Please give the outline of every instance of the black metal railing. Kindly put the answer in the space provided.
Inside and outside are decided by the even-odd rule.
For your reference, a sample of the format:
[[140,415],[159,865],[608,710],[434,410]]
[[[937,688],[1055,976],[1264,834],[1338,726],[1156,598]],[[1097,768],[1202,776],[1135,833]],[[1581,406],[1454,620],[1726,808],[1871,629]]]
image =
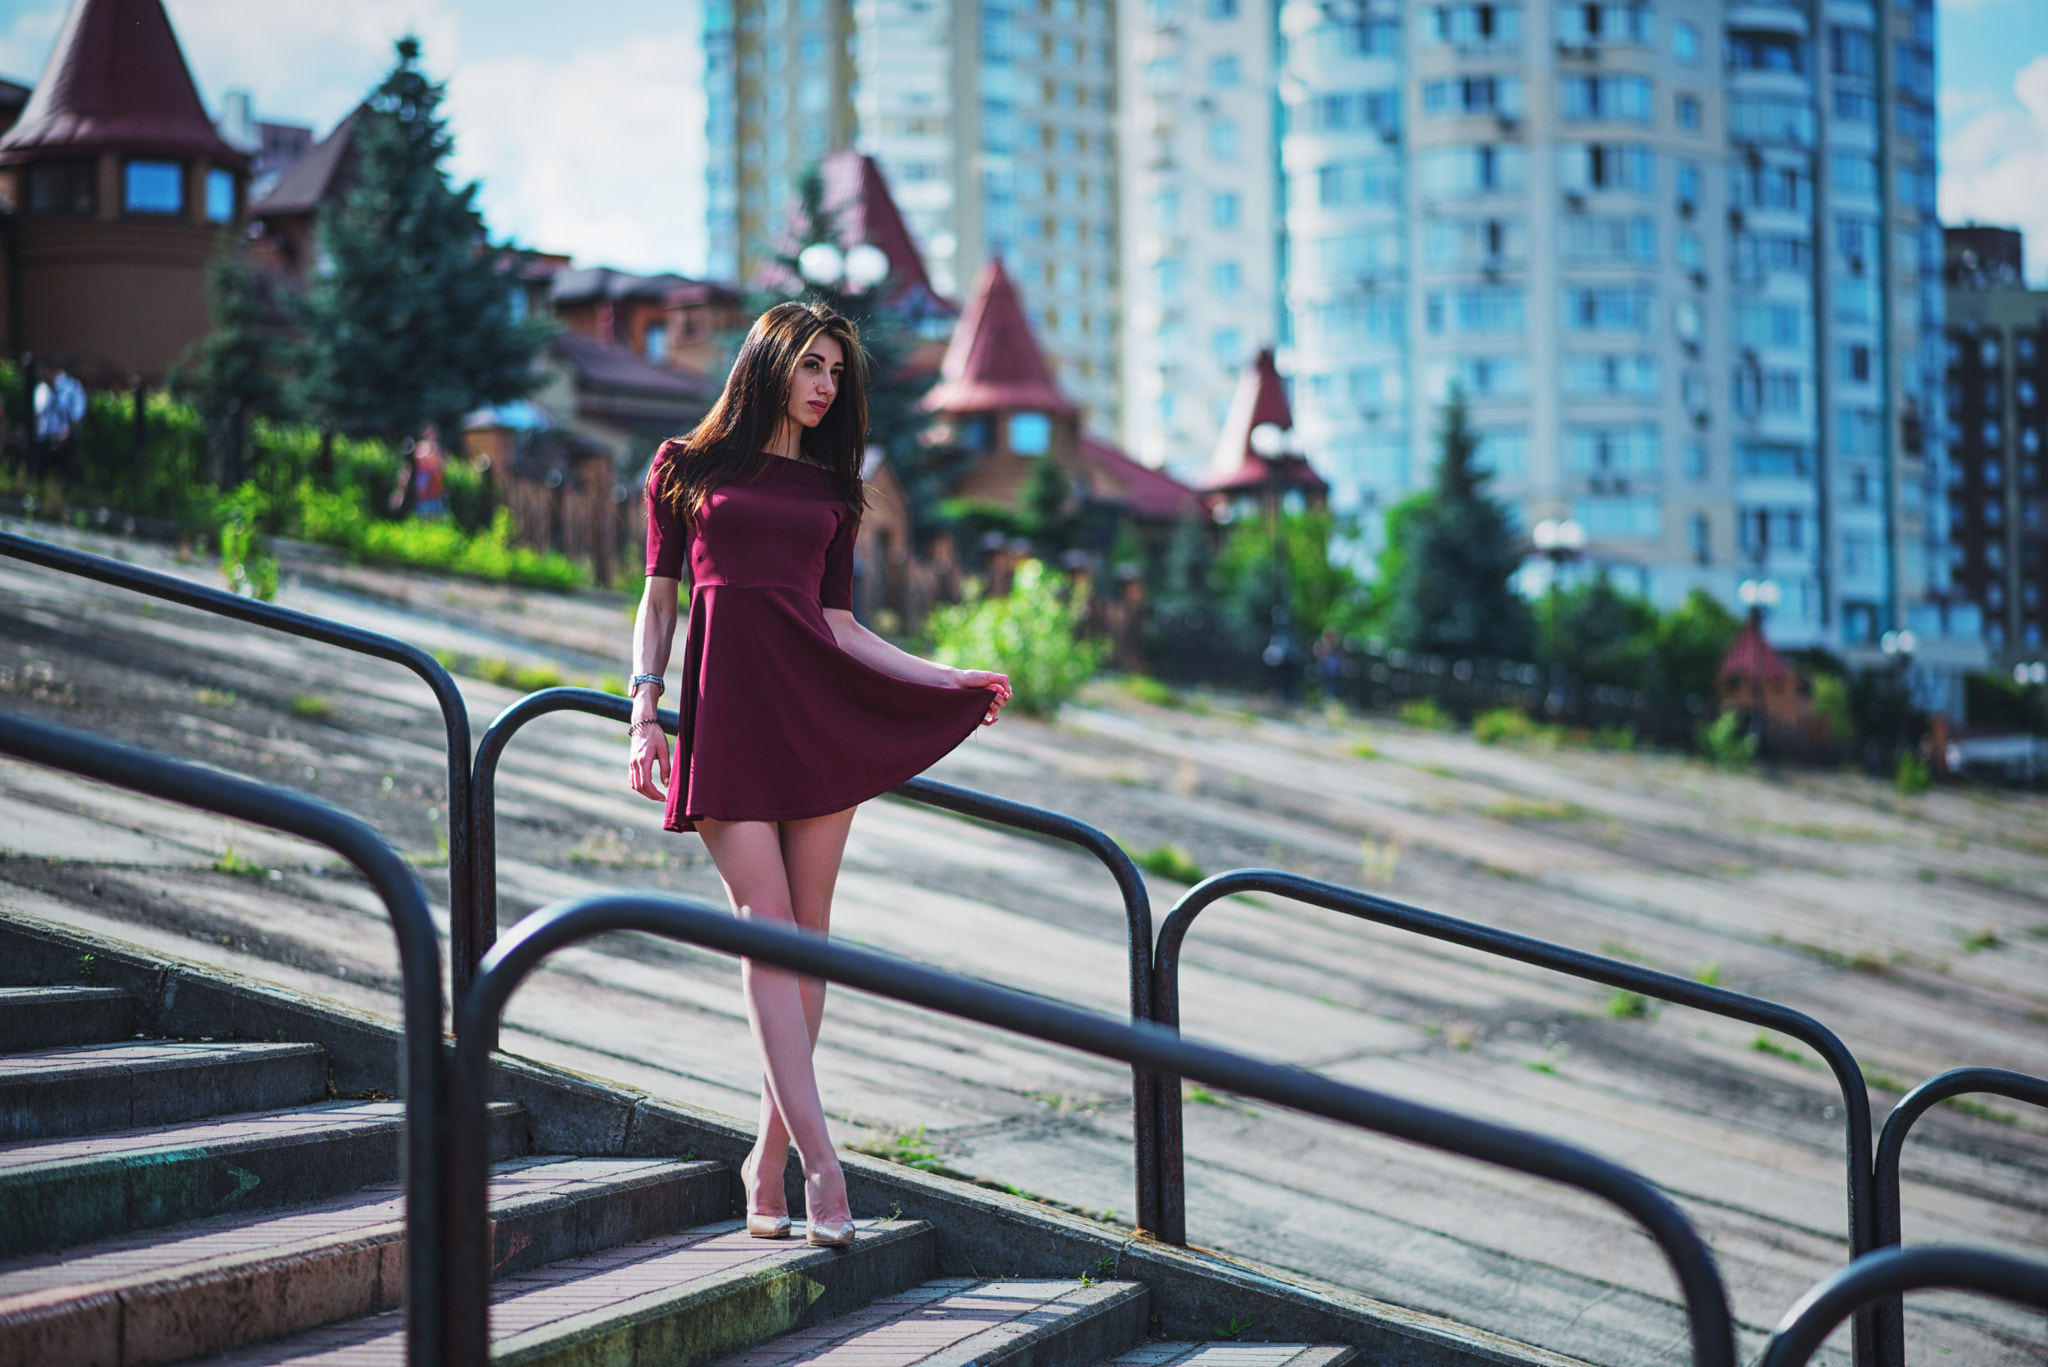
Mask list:
[[359,870],[386,904],[399,949],[404,1029],[406,1268],[405,1312],[409,1362],[421,1365],[438,1362],[445,1335],[446,1220],[441,988],[438,939],[424,887],[400,855],[363,822],[308,795],[108,741],[80,732],[0,711],[0,752],[23,760],[294,835],[335,850]]
[[447,746],[451,999],[460,1000],[483,949],[475,945],[476,872],[470,846],[470,722],[465,700],[449,672],[427,652],[405,641],[251,598],[247,598],[104,557],[0,531],[0,555],[152,597],[402,665],[420,677],[433,692],[442,715]]
[[1856,1259],[1812,1288],[1790,1309],[1775,1330],[1757,1367],[1803,1367],[1829,1334],[1850,1315],[1913,1290],[1938,1289],[1977,1292],[2048,1312],[2048,1264],[1977,1248],[1933,1245],[1877,1250]]
[[[1886,1118],[1875,1150],[1873,1202],[1875,1245],[1881,1249],[1902,1244],[1900,1169],[1905,1140],[1914,1123],[1931,1107],[1952,1097],[1973,1093],[1994,1094],[2048,1108],[2048,1079],[1992,1068],[1958,1068],[1931,1077],[1903,1096]],[[1903,1303],[1896,1294],[1888,1294],[1878,1303],[1874,1315],[1876,1350],[1880,1367],[1904,1367]]]
[[[1873,1247],[1871,1125],[1868,1097],[1856,1059],[1835,1035],[1812,1018],[1784,1006],[1653,970],[1429,911],[1318,880],[1272,870],[1239,870],[1212,876],[1188,891],[1162,922],[1155,953],[1154,1020],[1175,1032],[1180,1026],[1179,964],[1183,940],[1198,915],[1216,900],[1241,892],[1270,893],[1438,940],[1779,1031],[1804,1042],[1827,1062],[1840,1086],[1845,1110],[1849,1239],[1853,1257]],[[1179,1078],[1158,1079],[1162,1240],[1186,1244],[1183,1118]],[[1858,1345],[1868,1343],[1867,1317],[1858,1318]]]
[[488,1297],[492,1252],[487,1206],[488,1153],[486,1127],[491,1037],[513,990],[551,952],[597,934],[636,930],[751,959],[1129,1064],[1137,1070],[1195,1078],[1243,1095],[1576,1187],[1619,1206],[1655,1240],[1679,1282],[1688,1318],[1695,1367],[1734,1367],[1735,1346],[1725,1287],[1708,1249],[1681,1211],[1649,1182],[1618,1164],[1571,1145],[1186,1041],[1150,1025],[1125,1023],[1051,1001],[752,920],[676,896],[622,894],[584,898],[542,909],[526,917],[493,947],[458,1010],[451,1114],[450,1367],[485,1367],[488,1347]]
[[[919,776],[898,787],[889,795],[1073,844],[1089,852],[1108,869],[1118,887],[1126,915],[1129,991],[1133,1020],[1152,1017],[1152,923],[1148,887],[1127,853],[1105,832],[1065,815]],[[581,688],[560,687],[541,690],[518,699],[495,718],[478,741],[471,783],[477,895],[476,941],[480,954],[494,943],[497,932],[495,781],[498,764],[513,735],[535,718],[558,711],[574,711],[624,722],[630,720],[632,703],[619,695]],[[1148,1232],[1157,1226],[1158,1159],[1157,1108],[1154,1078],[1140,1070],[1133,1070],[1133,1103],[1136,1224]],[[664,731],[673,736],[679,723],[675,711],[661,708],[656,715]]]

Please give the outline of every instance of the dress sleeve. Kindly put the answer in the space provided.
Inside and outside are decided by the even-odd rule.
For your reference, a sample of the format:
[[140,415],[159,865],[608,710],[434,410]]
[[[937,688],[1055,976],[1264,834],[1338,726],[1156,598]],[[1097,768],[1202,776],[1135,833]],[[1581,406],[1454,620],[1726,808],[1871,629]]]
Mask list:
[[838,529],[827,548],[820,590],[820,604],[825,608],[850,610],[853,605],[852,591],[855,563],[855,550],[859,521],[849,513],[841,511]]
[[689,537],[687,527],[668,501],[656,496],[672,446],[665,444],[651,463],[644,496],[647,501],[646,573],[648,577],[680,579],[684,577]]

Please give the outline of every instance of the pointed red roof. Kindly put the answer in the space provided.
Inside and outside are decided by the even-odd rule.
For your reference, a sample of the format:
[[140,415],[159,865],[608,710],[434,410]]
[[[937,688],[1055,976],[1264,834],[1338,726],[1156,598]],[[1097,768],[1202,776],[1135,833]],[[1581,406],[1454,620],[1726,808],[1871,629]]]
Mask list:
[[1093,501],[1123,505],[1138,518],[1157,521],[1174,521],[1199,515],[1202,506],[1197,494],[1164,470],[1144,466],[1110,443],[1083,434],[1079,444],[1079,461]]
[[923,406],[934,412],[963,413],[1022,409],[1067,415],[1079,411],[1060,391],[1036,341],[1016,291],[999,258],[991,258],[978,277],[941,364],[941,382],[927,395]]
[[1717,677],[1725,682],[1732,675],[1746,676],[1760,681],[1790,674],[1790,669],[1765,638],[1758,622],[1752,617],[1743,621],[1732,639],[1717,672]]
[[[821,209],[836,228],[836,245],[843,251],[864,243],[883,251],[890,268],[884,301],[942,317],[958,316],[959,308],[934,292],[922,254],[896,204],[878,162],[854,149],[842,149],[822,157],[818,167],[822,186]],[[802,200],[793,199],[775,245],[779,254],[794,255],[802,242]],[[799,284],[779,261],[770,261],[756,278],[760,288],[785,291]]]
[[161,0],[74,0],[45,70],[19,120],[0,141],[0,163],[20,163],[51,152],[94,152],[106,150],[177,157],[204,157],[225,168],[246,169],[250,158],[221,139],[204,109]]
[[1252,434],[1258,427],[1270,425],[1284,432],[1293,430],[1293,422],[1284,382],[1277,372],[1272,349],[1262,349],[1241,374],[1239,384],[1218,439],[1209,468],[1195,481],[1198,488],[1217,491],[1278,485],[1327,489],[1325,483],[1302,456],[1289,454],[1264,455],[1254,448]]

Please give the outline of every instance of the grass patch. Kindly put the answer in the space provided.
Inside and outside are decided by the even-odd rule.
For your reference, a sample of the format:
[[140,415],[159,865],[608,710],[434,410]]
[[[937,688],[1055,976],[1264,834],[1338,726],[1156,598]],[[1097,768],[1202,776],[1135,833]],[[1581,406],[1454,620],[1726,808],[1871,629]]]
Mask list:
[[1606,1013],[1610,1018],[1619,1019],[1647,1018],[1653,1014],[1652,1002],[1641,994],[1624,989],[1616,989],[1611,993],[1606,1006]]
[[1770,1032],[1760,1031],[1752,1041],[1750,1047],[1755,1052],[1808,1067],[1818,1066],[1805,1050],[1793,1044],[1782,1041]]
[[1965,937],[1962,943],[1962,948],[1965,953],[1973,953],[1986,950],[2004,949],[2005,945],[1996,928],[1987,926]]
[[236,694],[229,690],[210,688],[200,688],[195,691],[194,698],[195,702],[203,706],[225,709],[234,706],[237,700]]
[[1379,758],[1379,753],[1377,749],[1370,741],[1360,740],[1350,745],[1347,749],[1347,753],[1358,758],[1370,760]]
[[1180,694],[1170,686],[1154,678],[1143,675],[1129,675],[1122,680],[1124,691],[1136,701],[1157,707],[1177,709],[1183,705]]
[[1910,1086],[1895,1076],[1882,1070],[1865,1066],[1862,1070],[1862,1077],[1867,1087],[1901,1095],[1910,1090]]
[[1222,1107],[1228,1104],[1210,1090],[1198,1083],[1184,1082],[1182,1091],[1183,1099],[1196,1104]]
[[[938,1171],[942,1166],[935,1152],[927,1141],[925,1126],[919,1126],[912,1130],[896,1132],[882,1138],[864,1141],[851,1145],[855,1150],[886,1161],[928,1172]],[[1008,1188],[1015,1194],[1028,1196],[1031,1194]]]
[[1483,809],[1485,815],[1499,820],[1510,821],[1577,821],[1585,818],[1587,814],[1579,805],[1559,799],[1528,800],[1512,799],[1490,804]]
[[1555,743],[1555,729],[1536,722],[1518,708],[1495,708],[1475,715],[1472,727],[1473,738],[1483,744],[1492,745],[1504,742],[1526,743],[1545,740]]
[[2013,1113],[1997,1110],[1970,1097],[1958,1096],[1945,1099],[1941,1104],[1955,1109],[1965,1114],[1994,1123],[2011,1126],[2019,1124],[2019,1117]]
[[290,704],[290,710],[293,715],[305,720],[320,721],[331,719],[335,712],[334,704],[325,697],[315,694],[305,694],[294,697]]
[[1548,1060],[1532,1060],[1523,1065],[1530,1071],[1549,1076],[1561,1076],[1556,1066]]
[[1175,881],[1191,885],[1201,882],[1206,875],[1181,845],[1169,843],[1144,851],[1130,851],[1134,863],[1146,872]]
[[1708,961],[1700,966],[1694,975],[1695,981],[1703,985],[1714,987],[1719,985],[1721,973],[1721,964],[1717,961]]

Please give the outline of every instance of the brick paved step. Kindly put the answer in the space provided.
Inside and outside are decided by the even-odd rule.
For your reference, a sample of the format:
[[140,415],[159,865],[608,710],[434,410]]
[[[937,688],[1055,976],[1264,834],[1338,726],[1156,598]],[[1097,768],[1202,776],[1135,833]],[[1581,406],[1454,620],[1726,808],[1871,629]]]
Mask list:
[[[862,1221],[859,1239],[848,1249],[810,1249],[799,1240],[751,1240],[738,1220],[706,1226],[504,1276],[493,1286],[493,1367],[697,1367],[803,1327],[824,1322],[925,1281],[934,1271],[937,1239],[932,1227],[916,1221]],[[212,1367],[404,1367],[401,1315],[395,1311],[313,1330],[207,1360]]]
[[50,1049],[0,1056],[0,1142],[70,1136],[148,1125],[164,1125],[204,1117],[306,1104],[326,1096],[326,1051],[317,1044],[213,1043],[157,1040]]
[[111,988],[69,987],[0,987],[0,1054],[127,1040],[135,1033],[135,1001],[127,992]]
[[[154,1367],[388,1309],[400,1303],[404,1263],[403,1188],[394,1181],[343,1197],[269,1214],[208,1219],[0,1264],[0,1363],[34,1363],[42,1367]],[[661,1160],[538,1157],[506,1163],[493,1175],[492,1201],[500,1276],[698,1225],[727,1214],[731,1202],[729,1174],[721,1164]]]
[[723,1360],[717,1367],[805,1367],[813,1363],[857,1364],[861,1367],[1086,1367],[1129,1348],[1143,1336],[1148,1313],[1148,1293],[1142,1285],[1128,1282],[1022,1281],[983,1282],[972,1279],[935,1279],[833,1320],[789,1333]]
[[[0,1146],[0,1259],[208,1216],[268,1209],[324,1199],[401,1176],[402,1102],[337,1102],[287,1110],[226,1116],[183,1124]],[[524,1110],[501,1102],[492,1111],[492,1153],[498,1159],[524,1153],[529,1148]]]
[[1151,1342],[1118,1355],[1104,1367],[1351,1367],[1360,1354],[1350,1346],[1267,1343],[1206,1342]]

